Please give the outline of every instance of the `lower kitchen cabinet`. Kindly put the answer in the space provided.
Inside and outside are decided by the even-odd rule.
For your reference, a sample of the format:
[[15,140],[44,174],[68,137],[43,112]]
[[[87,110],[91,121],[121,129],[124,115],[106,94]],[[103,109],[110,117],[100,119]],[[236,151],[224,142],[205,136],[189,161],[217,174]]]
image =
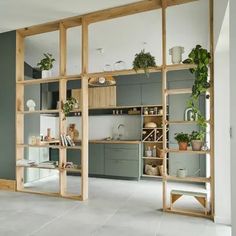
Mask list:
[[105,147],[105,175],[112,176],[122,177],[127,178],[135,178],[139,179],[140,175],[140,145],[138,144],[106,144]]
[[103,175],[105,174],[104,167],[104,144],[94,144],[90,143],[89,146],[89,174],[96,175]]

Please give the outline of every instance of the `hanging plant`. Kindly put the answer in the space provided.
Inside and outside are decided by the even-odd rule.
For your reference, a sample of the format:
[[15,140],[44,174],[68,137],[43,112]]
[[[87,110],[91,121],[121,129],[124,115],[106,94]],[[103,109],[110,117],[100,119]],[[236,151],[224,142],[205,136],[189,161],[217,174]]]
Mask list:
[[64,120],[65,118],[66,120],[66,118],[70,113],[71,112],[73,111],[74,107],[74,106],[77,102],[78,101],[74,98],[72,97],[68,99],[67,99],[65,103],[63,105],[63,109],[62,109],[65,116]]
[[[192,50],[188,56],[188,59],[184,60],[183,63],[186,64],[195,64],[196,66],[195,68],[191,68],[190,71],[193,75],[194,73],[195,79],[194,84],[192,88],[192,94],[188,102],[188,107],[192,108],[194,118],[197,113],[198,119],[197,121],[201,129],[204,133],[206,130],[206,122],[204,117],[201,113],[199,109],[199,103],[198,105],[199,96],[205,93],[211,86],[210,82],[208,80],[208,68],[211,58],[211,56],[209,52],[200,45],[196,45],[196,47],[192,49]],[[206,98],[209,99],[209,95],[206,95]]]
[[145,73],[146,76],[149,77],[149,68],[152,67],[156,67],[155,57],[153,56],[148,52],[146,53],[144,49],[140,51],[142,52],[136,54],[133,63],[133,68],[136,72],[140,69],[143,69]]
[[41,71],[45,70],[49,70],[53,68],[53,63],[55,60],[52,56],[52,54],[48,53],[44,53],[44,55],[43,53],[44,57],[37,65],[37,67],[38,65]]

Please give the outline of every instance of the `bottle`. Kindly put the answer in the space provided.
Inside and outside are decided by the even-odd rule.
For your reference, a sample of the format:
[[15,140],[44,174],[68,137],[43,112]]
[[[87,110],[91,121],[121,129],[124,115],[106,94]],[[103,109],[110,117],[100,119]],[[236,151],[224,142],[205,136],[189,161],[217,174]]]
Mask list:
[[156,157],[156,146],[154,146],[152,150],[152,157]]
[[151,157],[152,155],[151,147],[149,145],[146,151],[146,157]]

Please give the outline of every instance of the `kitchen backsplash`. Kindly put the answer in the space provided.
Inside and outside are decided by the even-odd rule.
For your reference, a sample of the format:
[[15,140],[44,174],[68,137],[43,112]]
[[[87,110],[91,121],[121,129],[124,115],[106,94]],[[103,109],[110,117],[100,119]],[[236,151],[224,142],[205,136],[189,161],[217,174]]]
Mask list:
[[[112,137],[117,136],[118,130],[118,126],[122,124],[124,125],[123,132],[123,139],[140,140],[141,132],[141,117],[139,116],[115,115],[107,116],[89,116],[89,139],[91,140],[98,139],[102,139],[108,137]],[[46,135],[47,128],[51,128],[52,136],[58,137],[59,135],[58,131],[59,127],[59,117],[53,117],[41,116],[41,124],[40,130],[41,134]],[[82,135],[81,122],[81,117],[75,117],[67,117],[67,128],[71,123],[75,123],[77,128],[79,132],[79,139]]]

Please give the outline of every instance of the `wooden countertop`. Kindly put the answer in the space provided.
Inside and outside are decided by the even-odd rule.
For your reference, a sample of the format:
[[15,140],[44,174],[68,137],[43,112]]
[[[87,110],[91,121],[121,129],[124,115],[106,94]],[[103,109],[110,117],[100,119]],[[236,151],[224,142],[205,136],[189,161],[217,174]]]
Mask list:
[[90,143],[98,143],[113,144],[139,144],[142,142],[139,140],[89,140]]

